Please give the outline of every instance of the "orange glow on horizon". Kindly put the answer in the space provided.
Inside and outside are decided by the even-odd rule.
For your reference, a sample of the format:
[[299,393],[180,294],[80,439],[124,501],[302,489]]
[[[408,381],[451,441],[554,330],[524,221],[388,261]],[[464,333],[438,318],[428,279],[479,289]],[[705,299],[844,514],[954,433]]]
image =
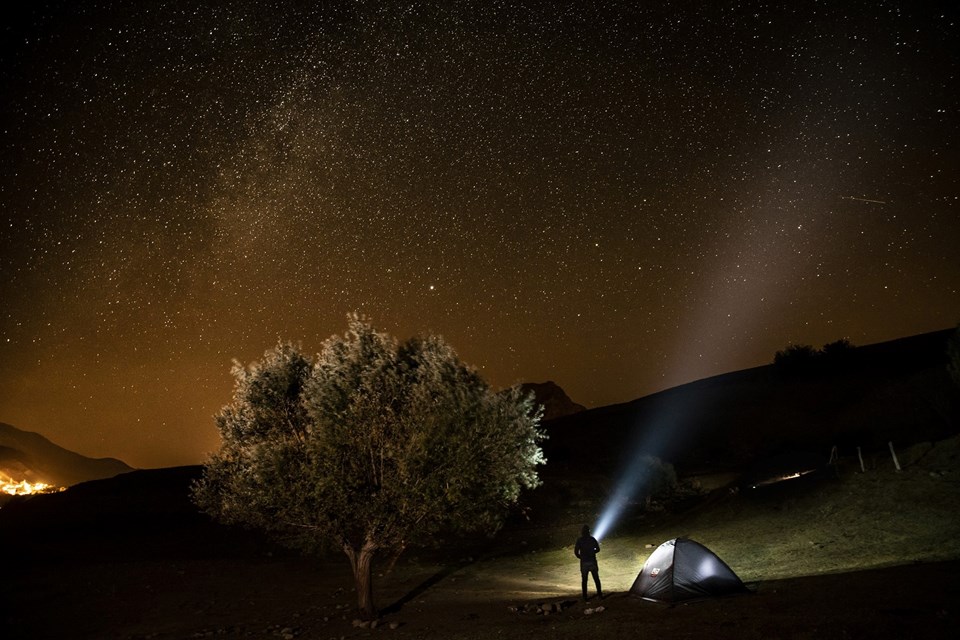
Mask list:
[[52,493],[65,490],[65,487],[56,487],[50,484],[42,482],[29,482],[25,480],[17,481],[5,473],[0,472],[0,492],[10,495],[29,495],[41,493]]

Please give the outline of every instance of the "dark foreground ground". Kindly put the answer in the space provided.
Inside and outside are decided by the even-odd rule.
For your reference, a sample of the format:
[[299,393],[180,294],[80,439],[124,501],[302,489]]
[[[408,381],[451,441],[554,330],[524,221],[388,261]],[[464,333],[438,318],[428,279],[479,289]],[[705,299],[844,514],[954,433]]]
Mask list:
[[[881,457],[864,472],[848,461],[821,479],[785,483],[763,490],[717,490],[683,506],[632,513],[603,542],[600,563],[607,599],[579,603],[579,571],[571,548],[581,523],[593,521],[600,504],[576,500],[560,503],[541,496],[528,512],[532,520],[515,519],[492,541],[460,541],[439,550],[410,550],[393,568],[376,567],[375,598],[385,612],[375,629],[354,627],[355,596],[345,559],[337,552],[325,559],[308,559],[276,547],[253,534],[212,524],[189,504],[187,489],[198,468],[147,471],[77,486],[64,493],[14,501],[0,509],[0,545],[4,550],[0,588],[0,640],[78,639],[281,638],[291,639],[388,638],[460,639],[521,638],[955,638],[960,621],[960,437],[903,451],[904,470],[898,473]],[[626,594],[649,553],[659,542],[679,536],[691,537],[710,547],[752,587],[754,593],[669,607],[636,599]],[[554,605],[559,611],[536,613],[538,604]]]
[[[290,558],[245,561],[180,561],[81,563],[31,569],[5,579],[3,639],[79,638],[266,638],[289,637],[308,639],[347,638],[635,638],[954,638],[960,618],[960,562],[945,562],[764,582],[752,585],[755,593],[670,607],[646,602],[620,592],[584,603],[576,601],[576,576],[571,574],[571,587],[565,597],[523,600],[507,579],[500,594],[495,580],[459,582],[456,571],[423,591],[416,588],[434,574],[413,572],[379,593],[383,605],[413,595],[397,612],[385,616],[376,630],[352,627],[353,593],[344,590],[344,570]],[[563,611],[549,615],[523,612],[522,605],[540,602],[563,604]],[[587,614],[587,610],[603,606],[603,611]]]

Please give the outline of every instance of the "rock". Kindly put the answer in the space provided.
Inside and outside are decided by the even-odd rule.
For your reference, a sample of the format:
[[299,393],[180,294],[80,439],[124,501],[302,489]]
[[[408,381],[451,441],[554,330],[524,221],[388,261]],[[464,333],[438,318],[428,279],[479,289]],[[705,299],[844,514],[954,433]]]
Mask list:
[[393,621],[389,623],[389,627],[391,630],[395,630],[399,628],[400,624],[398,621]]
[[553,381],[548,381],[543,383],[525,383],[520,386],[524,392],[533,392],[536,403],[544,406],[544,414],[541,421],[545,422],[586,410],[584,406],[572,401],[562,388]]

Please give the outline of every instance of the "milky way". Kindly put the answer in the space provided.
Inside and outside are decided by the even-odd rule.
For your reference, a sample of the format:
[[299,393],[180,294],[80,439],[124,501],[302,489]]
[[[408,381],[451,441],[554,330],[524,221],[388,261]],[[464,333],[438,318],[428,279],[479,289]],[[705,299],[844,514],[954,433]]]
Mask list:
[[787,343],[823,344],[843,337],[859,345],[952,326],[960,319],[960,172],[958,168],[958,14],[953,2],[940,7],[888,2],[743,2],[614,4],[483,2],[328,2],[293,8],[284,3],[37,2],[8,17],[3,30],[0,213],[0,419],[89,455],[113,455],[143,466],[196,462],[217,444],[211,415],[230,398],[230,359],[250,361],[281,339],[300,341],[309,352],[345,327],[346,313],[359,311],[396,336],[439,332],[496,386],[553,379],[578,402],[593,406],[625,401],[685,381],[769,362]]

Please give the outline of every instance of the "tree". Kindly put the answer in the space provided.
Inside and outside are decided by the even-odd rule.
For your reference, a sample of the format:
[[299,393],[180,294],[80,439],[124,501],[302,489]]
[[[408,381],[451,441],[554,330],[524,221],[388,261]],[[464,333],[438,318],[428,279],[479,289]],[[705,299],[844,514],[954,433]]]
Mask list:
[[825,344],[820,351],[821,355],[827,358],[841,360],[839,359],[849,358],[854,352],[854,345],[846,338],[842,338],[833,342]]
[[426,542],[442,532],[484,531],[493,534],[522,489],[539,485],[536,466],[545,462],[538,444],[540,408],[517,387],[496,394],[475,371],[464,364],[440,337],[414,338],[401,343],[375,330],[366,320],[352,315],[346,335],[330,337],[314,361],[287,343],[266,352],[262,361],[245,368],[236,363],[232,371],[236,379],[233,401],[216,416],[222,447],[207,462],[203,476],[194,487],[194,499],[204,511],[224,521],[261,527],[308,547],[331,541],[344,551],[353,569],[360,611],[373,618],[372,562],[380,554],[399,554],[410,542]]
[[774,363],[779,370],[790,373],[836,370],[851,363],[855,359],[855,346],[847,338],[842,338],[833,342],[825,344],[820,351],[809,345],[801,344],[790,344],[783,350],[777,351],[774,358]]
[[818,351],[809,345],[790,344],[783,350],[775,352],[774,362],[775,366],[784,371],[792,372],[809,370],[818,355]]

